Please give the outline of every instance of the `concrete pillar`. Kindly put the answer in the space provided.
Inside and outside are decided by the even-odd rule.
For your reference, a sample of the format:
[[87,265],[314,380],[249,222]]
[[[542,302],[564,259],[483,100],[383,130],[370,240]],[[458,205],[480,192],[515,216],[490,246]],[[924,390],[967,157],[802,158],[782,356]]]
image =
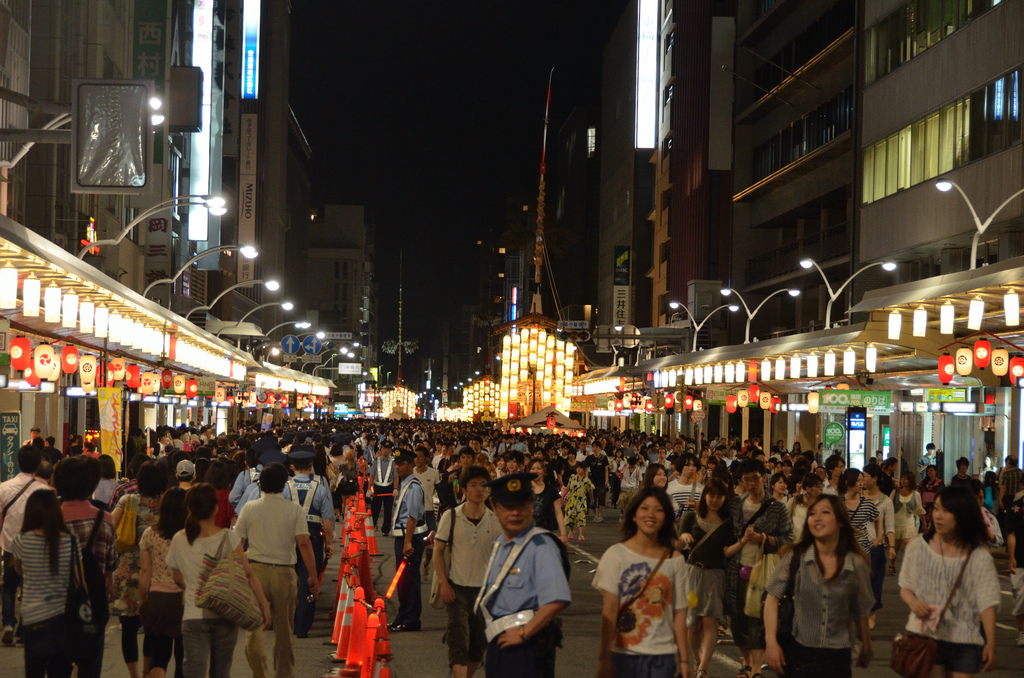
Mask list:
[[763,410],[764,422],[762,441],[763,449],[767,452],[775,438],[773,434],[772,425],[772,416],[770,408]]
[[750,408],[745,406],[742,410],[741,441],[749,439],[749,428]]
[[1008,452],[1020,450],[1020,420],[1019,416],[1020,408],[1020,388],[998,387],[996,390],[995,434],[995,453],[996,457],[992,462],[995,468],[1002,466]]

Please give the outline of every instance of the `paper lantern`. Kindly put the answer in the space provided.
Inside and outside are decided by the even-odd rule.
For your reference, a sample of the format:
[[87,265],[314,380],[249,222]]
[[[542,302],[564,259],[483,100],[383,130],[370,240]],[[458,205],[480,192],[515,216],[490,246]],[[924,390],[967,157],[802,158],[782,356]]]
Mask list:
[[76,372],[78,368],[79,355],[77,347],[68,345],[62,348],[61,357],[61,368],[65,374],[72,374]]
[[747,370],[747,380],[753,382],[757,380],[758,369],[758,365],[756,361],[752,360],[748,363]]
[[692,410],[693,408],[694,400],[693,396],[688,394],[685,397],[683,401],[684,403],[684,408],[687,410]]
[[835,377],[836,355],[833,350],[830,350],[824,354],[824,363],[823,368],[825,377]]
[[877,348],[872,344],[867,347],[865,351],[865,369],[870,373],[876,372],[877,356]]
[[185,393],[186,385],[186,378],[182,375],[179,374],[174,376],[172,384],[172,387],[175,393],[180,395]]
[[23,379],[33,387],[38,387],[40,383],[40,379],[31,365],[23,372]]
[[32,350],[31,343],[29,339],[25,337],[17,337],[11,340],[10,351],[11,364],[14,369],[21,371],[28,369],[32,362],[31,354]]
[[[938,375],[939,381],[943,384],[947,384],[951,383],[955,371],[954,360],[952,356],[947,353],[939,357],[938,364]],[[1022,369],[1022,374],[1024,374],[1024,369]]]
[[12,267],[9,260],[0,271],[0,308],[5,309],[13,309],[17,307],[18,274],[16,269]]
[[219,386],[215,388],[214,401],[217,403],[222,403],[226,398],[226,388]]
[[144,395],[150,395],[155,394],[161,381],[159,373],[154,372],[147,372],[141,376],[141,382],[139,388],[140,393]]
[[33,350],[33,372],[41,379],[49,379],[51,373],[54,365],[57,360],[55,354],[53,347],[49,344],[41,344]]
[[113,374],[113,379],[116,381],[121,381],[125,379],[126,367],[125,362],[123,358],[113,358],[110,362],[111,370]]
[[969,304],[967,328],[975,331],[980,330],[981,325],[984,315],[985,305],[982,299],[977,295]]
[[44,314],[44,321],[48,323],[56,323],[60,322],[61,310],[61,290],[52,282],[46,289],[43,296]]
[[52,382],[56,382],[60,379],[62,372],[62,366],[60,357],[56,354],[56,350],[54,353],[54,358],[51,363],[49,374],[40,374],[40,377]]
[[768,410],[771,406],[772,400],[772,396],[770,392],[766,391],[761,391],[759,395],[759,405],[762,410]]
[[778,413],[781,409],[781,397],[776,395],[777,396],[772,396],[771,400],[770,409],[773,414]]
[[957,374],[964,376],[969,375],[973,368],[973,352],[968,348],[964,347],[959,349],[955,353],[955,367]]
[[129,365],[126,369],[126,386],[130,388],[138,388],[141,380],[140,368],[136,365]]
[[93,391],[95,387],[97,368],[97,361],[95,356],[86,354],[80,356],[79,361],[79,375],[82,387],[84,391],[89,392]]
[[839,390],[850,390],[850,384],[845,382],[836,385],[836,389]]
[[811,414],[817,414],[819,410],[820,398],[819,393],[814,392],[809,393],[807,398],[808,412]]
[[889,340],[897,341],[901,338],[902,319],[902,315],[898,310],[893,310],[890,314],[888,320],[888,331],[887,336]]
[[979,368],[983,369],[989,366],[991,355],[991,343],[987,340],[982,339],[975,342],[974,347],[974,364]]
[[102,386],[111,385],[114,383],[113,370],[109,362],[108,361],[104,374],[106,380],[98,385]]
[[996,349],[992,351],[991,358],[991,367],[992,371],[995,376],[1003,376],[1008,373],[1009,365],[1009,357],[1006,349]]
[[172,387],[173,379],[173,375],[172,371],[168,369],[165,369],[160,372],[160,382],[161,388],[167,390]]
[[[670,393],[665,393],[664,397],[665,407],[667,411],[673,408],[675,404],[675,398],[673,394],[669,392]],[[319,405],[319,401],[317,404]],[[319,400],[319,398],[316,399]]]
[[1019,297],[1015,290],[1011,289],[1004,296],[1004,308],[1005,324],[1008,326],[1018,326],[1020,323],[1020,311]]
[[737,408],[744,408],[748,407],[750,398],[750,394],[748,390],[744,389],[739,391],[736,396],[737,400]]
[[1024,358],[1018,357],[1010,358],[1009,365],[1009,371],[1010,375],[1014,381],[1018,380],[1024,376]]
[[913,317],[913,337],[922,337],[926,336],[928,319],[927,312],[923,306],[919,306],[914,312]]
[[40,307],[41,285],[39,279],[32,273],[22,282],[22,296],[23,302],[22,311],[22,315],[26,317],[38,317],[40,312]]
[[751,384],[749,390],[750,400],[758,400],[760,391],[760,386],[755,382]]
[[647,399],[644,405],[644,408],[645,412],[649,413],[653,412],[653,403],[651,399]]
[[727,412],[732,413],[736,412],[737,408],[737,396],[733,395],[729,395],[726,399],[726,408]]
[[699,411],[704,409],[704,404],[702,398],[695,398],[693,404],[693,411]]
[[190,398],[195,398],[198,392],[198,384],[197,380],[193,379],[186,380],[186,395]]

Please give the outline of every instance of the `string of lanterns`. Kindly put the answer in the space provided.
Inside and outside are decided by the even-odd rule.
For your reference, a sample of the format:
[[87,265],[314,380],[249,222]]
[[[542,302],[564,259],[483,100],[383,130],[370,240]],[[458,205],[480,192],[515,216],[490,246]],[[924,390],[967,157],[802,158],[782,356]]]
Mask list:
[[1015,382],[1024,377],[1024,357],[1016,356],[1011,358],[1007,350],[1002,348],[992,349],[991,342],[985,339],[980,339],[974,342],[973,347],[964,347],[957,349],[953,355],[946,353],[939,357],[938,364],[938,377],[941,383],[948,384],[952,381],[954,375],[967,376],[971,374],[974,368],[983,369],[990,368],[993,375],[999,377],[1009,375]]
[[496,412],[500,403],[499,386],[488,377],[473,382],[466,387],[463,392],[463,409],[467,410],[471,415]]
[[573,376],[575,368],[575,344],[557,339],[556,335],[536,326],[514,331],[502,337],[501,378],[498,393],[498,417],[505,418],[511,417],[510,404],[518,404],[524,406],[533,401],[533,412],[551,404],[564,411],[569,411]]

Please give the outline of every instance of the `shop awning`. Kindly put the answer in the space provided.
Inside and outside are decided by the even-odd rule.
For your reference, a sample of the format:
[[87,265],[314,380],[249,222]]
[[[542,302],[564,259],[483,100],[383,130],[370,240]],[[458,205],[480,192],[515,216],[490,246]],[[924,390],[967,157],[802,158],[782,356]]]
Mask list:
[[265,362],[253,371],[254,382],[257,388],[295,392],[314,395],[327,396],[335,385],[330,380],[269,363]]
[[[114,355],[190,374],[210,376],[244,382],[247,370],[258,365],[251,356],[129,288],[34,232],[6,217],[0,215],[0,268],[14,270],[16,274],[0,275],[0,307],[0,315],[9,320],[15,330],[37,335],[49,341],[64,341],[82,346],[87,350]],[[25,308],[25,280],[39,281],[38,309],[34,315]],[[51,287],[60,291],[62,312],[47,317],[45,299]],[[91,304],[92,314],[83,326],[82,304]],[[76,297],[71,319],[64,314],[71,306],[63,301]],[[100,329],[96,321],[101,311],[109,327]]]

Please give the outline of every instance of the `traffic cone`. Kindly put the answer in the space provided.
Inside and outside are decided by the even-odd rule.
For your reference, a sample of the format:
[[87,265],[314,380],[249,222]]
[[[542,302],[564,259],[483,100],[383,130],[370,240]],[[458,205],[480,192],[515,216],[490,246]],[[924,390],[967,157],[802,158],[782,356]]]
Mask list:
[[361,673],[365,650],[365,636],[368,616],[366,607],[363,603],[365,599],[363,589],[360,587],[356,589],[353,617],[353,622],[351,626],[351,634],[345,659],[345,669],[340,673],[347,678],[358,678]]
[[380,671],[376,674],[376,678],[391,678],[391,671],[386,661],[381,666]]
[[[364,596],[362,588],[358,586],[347,607],[341,634],[337,645],[335,654],[330,657],[333,663],[344,663],[348,666],[352,642],[350,642],[352,637],[362,637],[358,635],[365,632],[366,609],[363,604]],[[356,624],[360,624],[359,633],[354,635]],[[362,614],[360,619],[360,610]]]
[[361,678],[371,678],[375,661],[375,654],[379,624],[379,618],[375,611],[374,613],[370,614],[366,624],[365,652],[360,674]]
[[341,587],[336,604],[334,615],[334,624],[331,639],[324,644],[336,645],[340,639],[342,626],[344,619],[346,606],[351,595],[351,591],[347,581],[347,574],[348,566],[347,562],[343,559],[343,574],[339,578]]
[[365,527],[368,541],[369,555],[373,557],[381,556],[379,549],[377,535],[375,527],[373,523],[372,516],[367,516],[365,523]]
[[374,668],[371,678],[379,678],[380,674],[384,667],[391,659],[391,654],[389,638],[384,602],[383,598],[377,598],[374,604],[380,623],[378,630],[377,642],[374,653]]

